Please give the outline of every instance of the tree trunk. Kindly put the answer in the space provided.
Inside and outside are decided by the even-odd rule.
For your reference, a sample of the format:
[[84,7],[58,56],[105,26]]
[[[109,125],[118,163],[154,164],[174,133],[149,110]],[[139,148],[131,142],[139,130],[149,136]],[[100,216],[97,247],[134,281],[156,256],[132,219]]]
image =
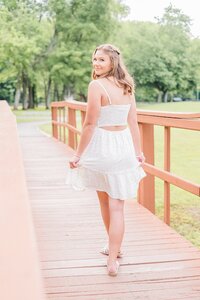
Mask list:
[[60,99],[59,94],[58,88],[56,83],[54,86],[54,101],[59,101],[59,97]]
[[32,87],[32,93],[33,103],[33,107],[31,108],[35,108],[35,105],[37,107],[38,106],[37,103],[37,95],[36,84],[33,84]]
[[160,103],[162,102],[162,92],[159,91],[158,97],[157,98],[157,102]]
[[28,96],[29,100],[28,107],[30,109],[31,107],[32,109],[34,105],[33,104],[33,97],[32,86],[30,82],[29,81],[28,90],[29,98]]
[[27,85],[27,78],[23,73],[23,80],[22,84],[23,92],[23,97],[22,102],[23,110],[26,110],[28,107],[28,100]]
[[18,108],[19,103],[21,94],[21,87],[20,80],[18,77],[18,82],[17,82],[15,95],[14,100],[14,110],[17,110]]
[[56,89],[54,84],[53,95],[53,101],[54,101],[58,100],[56,98]]
[[67,91],[67,86],[65,85],[63,85],[62,95],[62,99],[65,100],[66,99]]
[[35,108],[36,98],[36,87],[34,83],[33,86],[29,80],[28,89],[28,97],[29,99],[28,104],[28,108],[32,108],[33,109]]
[[51,96],[51,80],[50,76],[48,80],[48,84],[45,94],[45,103],[46,109],[49,109],[50,108]]
[[168,97],[168,91],[165,91],[163,97],[163,102],[166,103],[167,103]]
[[27,86],[26,88],[26,92],[24,100],[24,104],[23,109],[27,110],[28,108],[28,101],[29,101],[28,97]]
[[74,100],[73,93],[71,89],[69,87],[65,86],[65,90],[64,97],[63,99],[66,100]]

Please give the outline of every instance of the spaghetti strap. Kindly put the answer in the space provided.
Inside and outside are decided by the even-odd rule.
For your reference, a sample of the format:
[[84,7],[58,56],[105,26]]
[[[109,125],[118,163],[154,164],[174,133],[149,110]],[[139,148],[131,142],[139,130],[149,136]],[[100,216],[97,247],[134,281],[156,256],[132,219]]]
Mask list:
[[106,89],[102,83],[100,81],[96,80],[97,83],[102,87],[106,94],[108,98],[109,102],[109,104],[112,104],[110,97]]

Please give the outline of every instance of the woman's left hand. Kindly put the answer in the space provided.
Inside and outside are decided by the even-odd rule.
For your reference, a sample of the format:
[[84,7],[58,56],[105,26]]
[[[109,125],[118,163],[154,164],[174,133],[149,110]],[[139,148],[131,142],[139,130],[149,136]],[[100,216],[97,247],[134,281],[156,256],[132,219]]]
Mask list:
[[74,156],[70,159],[69,164],[70,168],[73,169],[78,167],[78,163],[80,159],[80,157],[76,155],[72,155]]

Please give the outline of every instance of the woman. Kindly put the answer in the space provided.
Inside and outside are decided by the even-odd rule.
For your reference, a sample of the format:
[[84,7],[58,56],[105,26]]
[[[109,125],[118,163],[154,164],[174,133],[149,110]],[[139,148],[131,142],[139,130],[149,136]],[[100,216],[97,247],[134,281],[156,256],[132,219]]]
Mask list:
[[112,45],[108,44],[104,44],[96,48],[93,54],[92,61],[93,65],[92,80],[89,85],[88,90],[88,102],[85,120],[79,145],[73,157],[69,162],[71,171],[67,182],[76,189],[82,189],[86,187],[96,189],[100,204],[102,216],[109,240],[109,245],[104,247],[102,253],[108,255],[107,266],[108,275],[113,276],[117,275],[119,267],[118,257],[122,256],[120,249],[124,233],[124,200],[131,199],[136,196],[139,181],[146,175],[141,166],[145,159],[141,149],[139,130],[137,122],[136,108],[134,96],[134,85],[133,80],[128,73],[122,61],[121,55],[118,49]]

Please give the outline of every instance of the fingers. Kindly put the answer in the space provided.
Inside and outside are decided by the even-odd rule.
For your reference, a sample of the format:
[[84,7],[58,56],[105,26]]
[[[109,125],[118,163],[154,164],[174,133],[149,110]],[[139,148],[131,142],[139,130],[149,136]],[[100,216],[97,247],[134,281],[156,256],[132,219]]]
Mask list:
[[70,162],[69,161],[69,165],[71,169],[77,168],[78,167],[78,163],[76,162],[72,162],[74,161]]
[[69,162],[69,165],[71,169],[75,168],[74,162]]
[[74,167],[72,162],[69,162],[69,166],[72,170]]
[[70,168],[73,169],[78,167],[78,162],[80,161],[80,157],[76,155],[73,155],[73,156],[68,163]]

